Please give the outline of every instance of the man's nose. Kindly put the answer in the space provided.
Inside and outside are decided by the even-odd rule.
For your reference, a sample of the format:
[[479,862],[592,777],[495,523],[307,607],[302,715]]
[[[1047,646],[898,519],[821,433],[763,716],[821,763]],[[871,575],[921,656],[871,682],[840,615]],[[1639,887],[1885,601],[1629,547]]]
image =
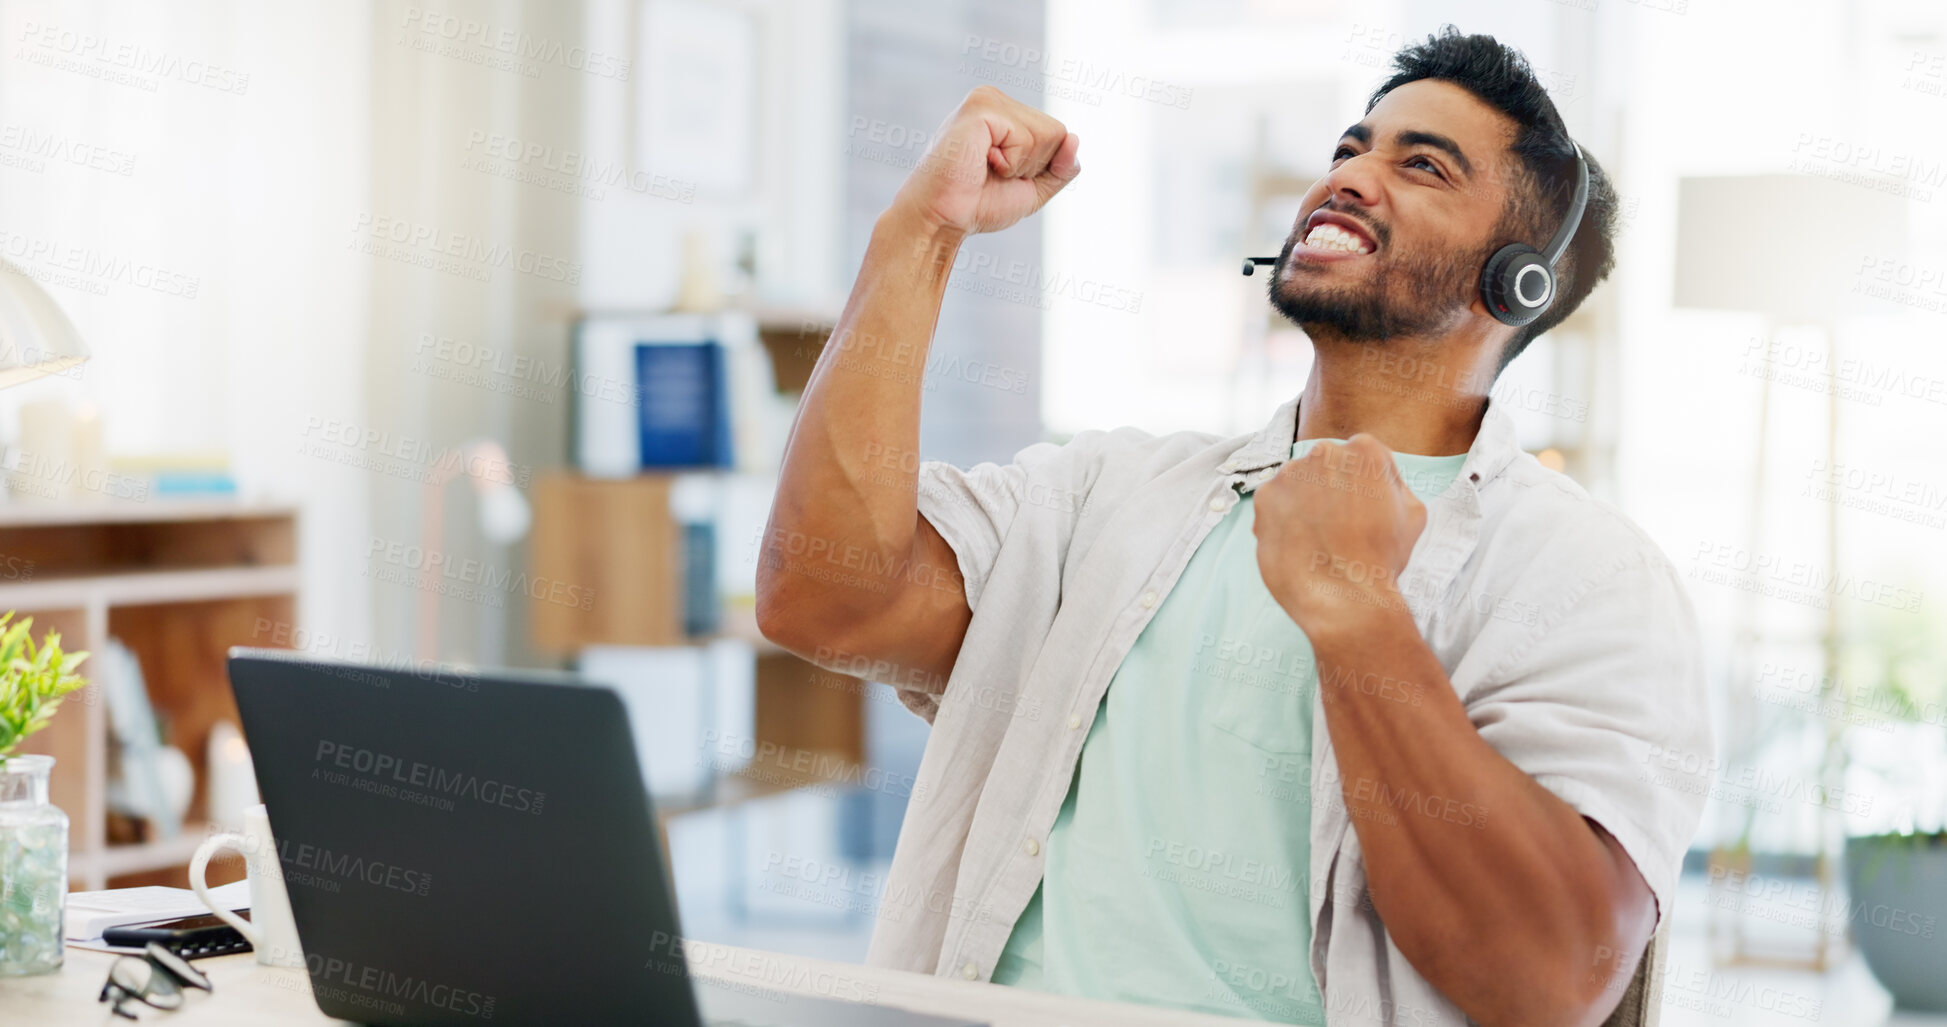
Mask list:
[[1342,197],[1345,201],[1363,204],[1375,203],[1379,195],[1379,188],[1376,179],[1376,170],[1369,153],[1349,157],[1328,172],[1325,178],[1328,202]]

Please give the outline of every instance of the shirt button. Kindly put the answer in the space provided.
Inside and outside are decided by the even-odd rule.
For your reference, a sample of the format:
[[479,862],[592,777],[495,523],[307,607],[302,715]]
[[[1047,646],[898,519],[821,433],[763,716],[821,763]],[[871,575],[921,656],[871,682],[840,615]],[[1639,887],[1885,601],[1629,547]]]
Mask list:
[[1211,499],[1209,506],[1212,511],[1222,512],[1228,509],[1229,502],[1224,496]]
[[1239,463],[1234,459],[1230,459],[1221,464],[1219,469],[1224,472],[1234,472],[1237,468]]
[[1082,720],[1078,714],[1071,714],[1068,719],[1068,727],[1073,730],[1081,728]]
[[1027,839],[1024,844],[1024,850],[1028,856],[1034,856],[1038,854],[1039,850],[1039,846],[1037,841],[1033,839]]
[[970,980],[977,980],[979,976],[978,968],[974,962],[968,962],[962,969],[962,974],[965,979]]
[[1140,598],[1141,605],[1145,608],[1152,608],[1157,604],[1158,597],[1155,591],[1145,591]]

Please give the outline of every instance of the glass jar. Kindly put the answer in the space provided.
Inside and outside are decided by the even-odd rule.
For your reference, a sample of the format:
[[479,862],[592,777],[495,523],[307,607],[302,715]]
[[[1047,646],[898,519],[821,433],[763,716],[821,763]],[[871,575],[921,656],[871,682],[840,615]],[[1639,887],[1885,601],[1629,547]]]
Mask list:
[[55,759],[44,755],[17,755],[0,760],[0,976],[19,976],[55,972],[64,964],[63,915],[67,890],[68,816],[49,802],[49,778]]

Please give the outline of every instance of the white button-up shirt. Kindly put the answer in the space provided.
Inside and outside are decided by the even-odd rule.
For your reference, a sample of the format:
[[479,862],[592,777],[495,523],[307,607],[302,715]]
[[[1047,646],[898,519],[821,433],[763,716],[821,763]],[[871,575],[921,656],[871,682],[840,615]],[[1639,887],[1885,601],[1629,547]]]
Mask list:
[[[901,700],[933,725],[904,820],[867,959],[873,965],[985,980],[1042,876],[1044,862],[1028,839],[1046,838],[1071,783],[1085,733],[1116,669],[1202,540],[1240,493],[1253,490],[1290,456],[1298,402],[1293,398],[1256,434],[1226,439],[1196,431],[1157,436],[1132,428],[1082,432],[1067,443],[1029,445],[1008,465],[921,465],[918,508],[953,549],[973,616],[944,691],[901,690]],[[1499,753],[1618,839],[1669,916],[1681,860],[1702,813],[1713,747],[1697,620],[1678,572],[1660,548],[1624,515],[1518,448],[1510,416],[1490,402],[1457,479],[1427,510],[1427,523],[1397,584],[1423,637],[1444,668],[1477,730]],[[1372,908],[1359,839],[1347,815],[1326,720],[1315,693],[1310,787],[1310,960],[1330,1024],[1461,1024],[1466,1018],[1406,962]]]

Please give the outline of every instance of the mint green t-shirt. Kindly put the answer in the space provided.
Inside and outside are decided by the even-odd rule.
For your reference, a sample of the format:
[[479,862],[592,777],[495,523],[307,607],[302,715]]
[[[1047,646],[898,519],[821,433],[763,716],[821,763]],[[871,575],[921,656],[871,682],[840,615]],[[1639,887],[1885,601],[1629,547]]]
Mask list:
[[[1084,742],[1073,782],[1047,840],[1044,879],[1013,929],[991,980],[1040,990],[1300,1024],[1324,1024],[1320,998],[1310,970],[1309,863],[1312,696],[1316,675],[1310,642],[1264,586],[1256,561],[1252,496],[1245,496],[1199,545],[1179,579],[1118,668]],[[1403,479],[1424,502],[1446,491],[1466,457],[1395,454]],[[1323,439],[1295,443],[1294,459]]]

